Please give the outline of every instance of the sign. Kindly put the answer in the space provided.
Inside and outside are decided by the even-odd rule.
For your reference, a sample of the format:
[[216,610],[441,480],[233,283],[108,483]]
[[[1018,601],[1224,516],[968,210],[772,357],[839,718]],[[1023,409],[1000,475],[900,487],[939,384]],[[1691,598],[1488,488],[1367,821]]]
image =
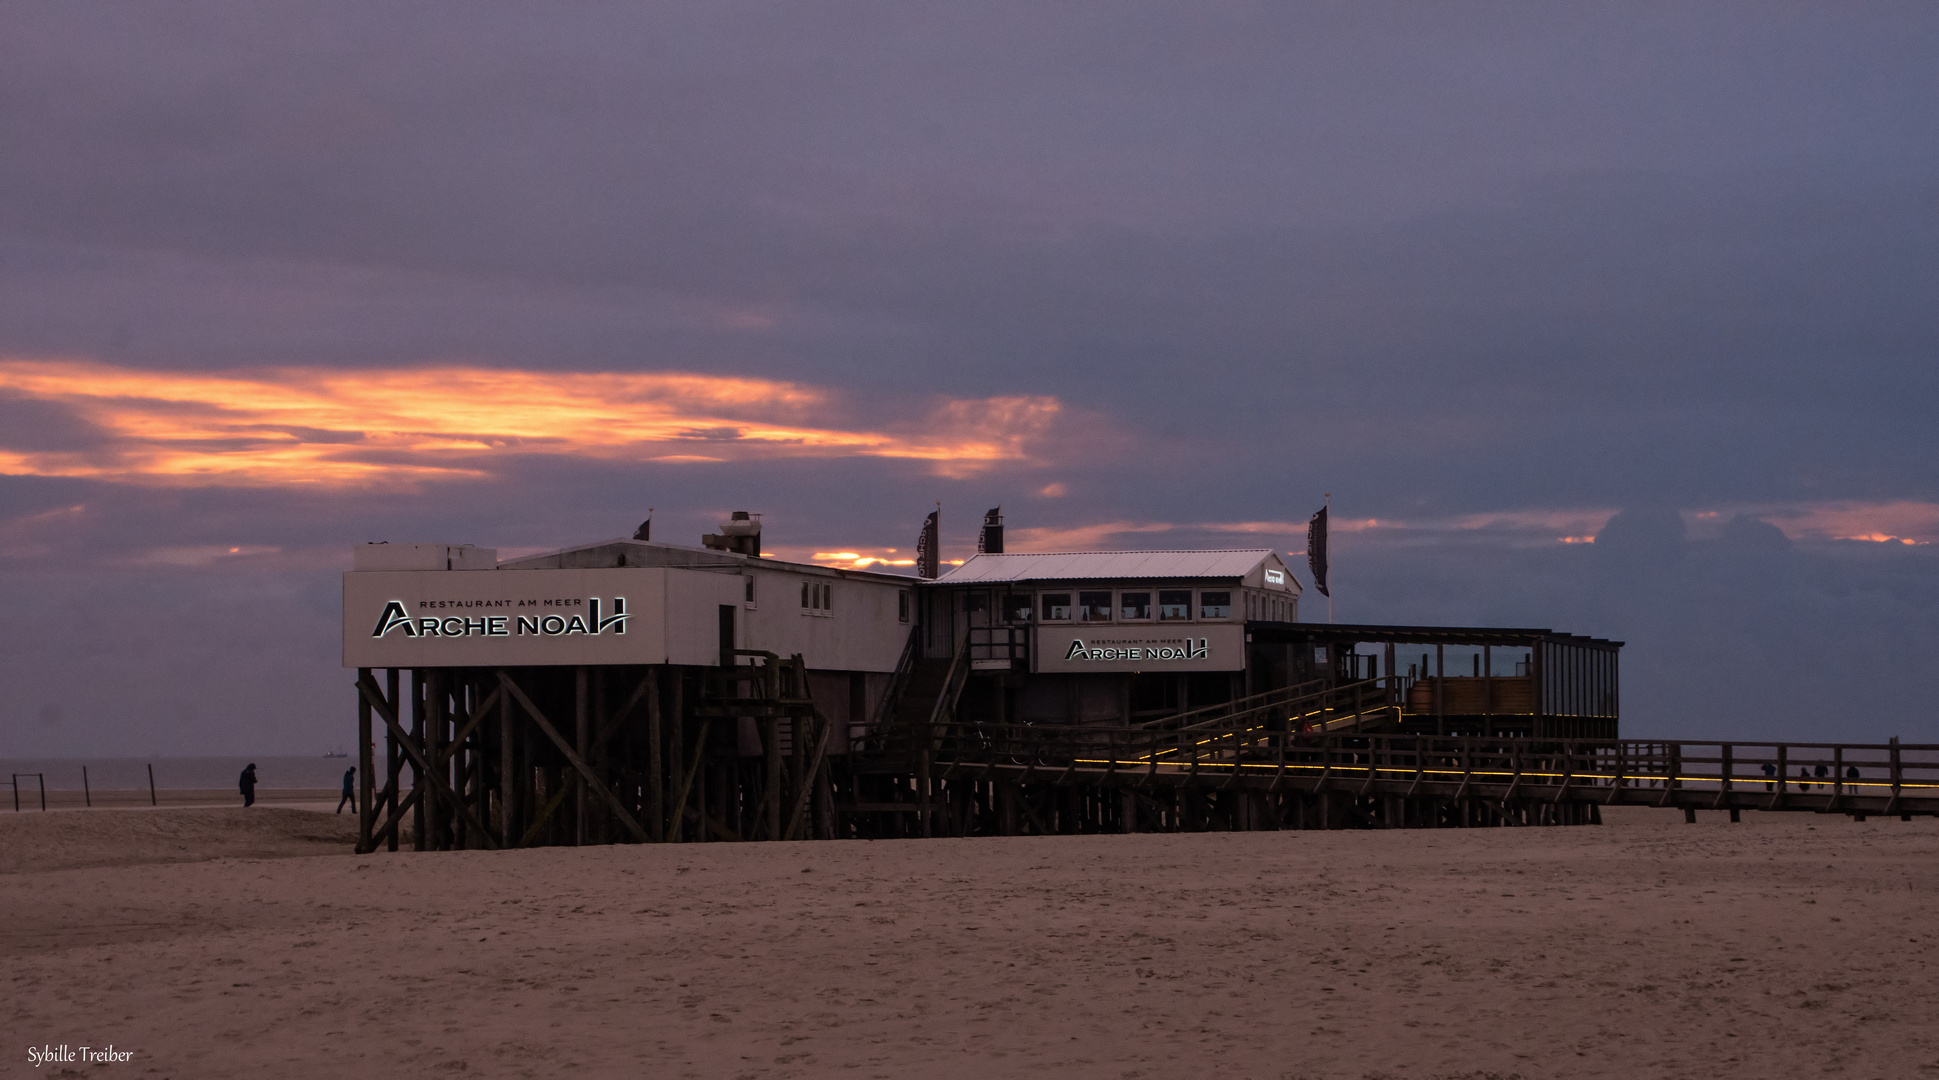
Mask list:
[[[676,582],[663,568],[602,568],[596,569],[352,572],[343,575],[343,661],[346,667],[492,666],[665,663],[669,660],[665,629],[670,589],[677,600],[712,619],[716,604],[739,602],[742,585],[739,576],[683,573]],[[699,643],[694,662],[709,663],[719,654],[716,640]]]
[[1268,568],[1263,571],[1265,583],[1272,585],[1285,585],[1286,580],[1284,571],[1276,569]]
[[1037,672],[1113,672],[1242,670],[1245,665],[1242,624],[1210,624],[1137,627],[1098,625],[1040,626],[1036,635]]

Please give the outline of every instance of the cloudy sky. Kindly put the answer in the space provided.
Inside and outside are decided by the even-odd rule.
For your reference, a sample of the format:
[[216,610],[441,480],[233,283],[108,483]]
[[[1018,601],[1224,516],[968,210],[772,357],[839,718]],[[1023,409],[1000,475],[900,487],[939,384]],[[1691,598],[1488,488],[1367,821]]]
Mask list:
[[1332,492],[1340,620],[1541,626],[1624,640],[1625,731],[1637,735],[1939,740],[1939,64],[1939,13],[1930,4],[454,4],[254,4],[7,5],[0,26],[0,754],[308,753],[349,743],[354,700],[337,657],[338,580],[354,541],[430,539],[526,552],[628,533],[654,507],[657,537],[692,541],[733,508],[765,513],[769,550],[803,559],[907,559],[922,515],[942,501],[947,557],[968,555],[981,511],[1002,504],[1018,549],[1256,545],[1301,552],[1304,519]]

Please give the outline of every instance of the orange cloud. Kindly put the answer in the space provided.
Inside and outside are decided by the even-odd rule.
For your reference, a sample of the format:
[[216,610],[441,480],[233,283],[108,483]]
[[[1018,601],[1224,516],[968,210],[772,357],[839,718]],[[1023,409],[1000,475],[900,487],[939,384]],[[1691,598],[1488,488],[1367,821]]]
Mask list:
[[1861,502],[1849,501],[1754,508],[1749,513],[1773,524],[1794,540],[1840,539],[1913,545],[1929,544],[1939,540],[1939,504],[1902,500],[1884,502]]
[[1055,424],[1063,408],[1056,398],[1028,396],[947,400],[901,426],[845,423],[850,407],[832,391],[783,381],[673,373],[562,373],[449,366],[400,370],[265,369],[219,374],[145,371],[83,361],[0,359],[0,393],[59,404],[103,433],[98,447],[46,451],[0,447],[0,474],[95,477],[150,484],[299,485],[384,485],[487,476],[498,458],[519,454],[545,454],[620,461],[698,463],[782,457],[882,457],[920,460],[944,476],[972,473],[999,463],[1030,461],[1033,444]]

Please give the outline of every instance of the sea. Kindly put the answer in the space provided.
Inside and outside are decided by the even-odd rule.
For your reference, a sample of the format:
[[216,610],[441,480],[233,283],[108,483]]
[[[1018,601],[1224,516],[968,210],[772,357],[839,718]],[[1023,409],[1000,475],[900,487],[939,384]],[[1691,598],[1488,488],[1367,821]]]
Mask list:
[[[146,790],[149,785],[149,766],[153,768],[154,785],[158,790],[235,789],[242,769],[254,762],[260,788],[340,789],[344,771],[356,763],[353,759],[318,756],[252,757],[60,758],[0,758],[0,782],[10,781],[12,774],[43,774],[48,790],[82,790],[85,771],[86,784],[94,790]],[[20,782],[24,788],[36,782],[23,775]]]

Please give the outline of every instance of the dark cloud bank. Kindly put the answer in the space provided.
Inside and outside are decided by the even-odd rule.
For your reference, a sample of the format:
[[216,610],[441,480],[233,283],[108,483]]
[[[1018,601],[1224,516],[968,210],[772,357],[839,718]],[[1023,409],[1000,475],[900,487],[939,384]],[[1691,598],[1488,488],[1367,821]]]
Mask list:
[[[0,352],[186,371],[282,364],[364,367],[442,362],[566,370],[686,370],[794,379],[908,410],[930,395],[1052,394],[1112,425],[1115,447],[945,481],[908,462],[806,461],[678,468],[522,458],[490,480],[395,493],[151,489],[47,478],[0,478],[0,753],[305,752],[345,740],[351,701],[336,661],[336,569],[355,540],[433,538],[532,548],[624,533],[654,504],[669,536],[697,535],[729,508],[766,510],[784,543],[904,545],[930,501],[943,498],[960,549],[979,510],[1002,501],[1018,525],[1301,519],[1329,489],[1353,516],[1419,519],[1498,511],[1629,507],[1593,546],[1533,545],[1490,533],[1340,540],[1343,620],[1532,624],[1627,640],[1624,711],[1635,734],[1939,739],[1935,549],[1836,541],[1794,545],[1752,519],[1685,536],[1671,511],[1836,501],[1938,501],[1939,329],[1939,20],[1928,6],[1659,8],[1155,6],[693,7],[283,7],[251,4],[116,10],[13,6],[0,17],[0,338]],[[86,451],[103,435],[58,406],[0,397],[0,448]]]

